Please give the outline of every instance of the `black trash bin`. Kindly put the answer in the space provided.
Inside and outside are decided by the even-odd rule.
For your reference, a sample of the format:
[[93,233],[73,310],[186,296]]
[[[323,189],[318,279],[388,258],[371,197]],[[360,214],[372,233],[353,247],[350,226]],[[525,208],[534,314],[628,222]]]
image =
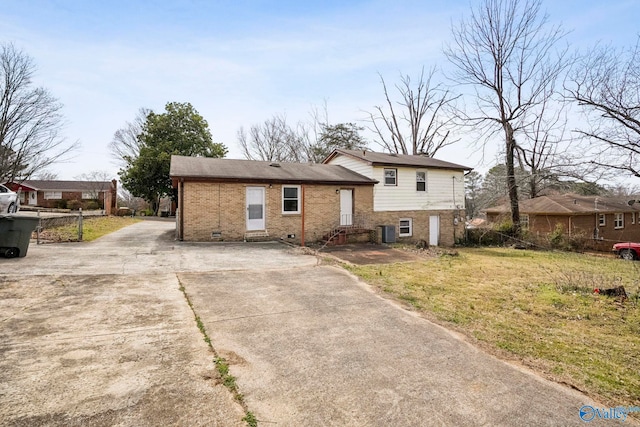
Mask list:
[[2,215],[0,218],[0,254],[7,258],[20,257],[26,256],[32,232],[34,231],[38,224],[39,218],[30,216],[10,215]]

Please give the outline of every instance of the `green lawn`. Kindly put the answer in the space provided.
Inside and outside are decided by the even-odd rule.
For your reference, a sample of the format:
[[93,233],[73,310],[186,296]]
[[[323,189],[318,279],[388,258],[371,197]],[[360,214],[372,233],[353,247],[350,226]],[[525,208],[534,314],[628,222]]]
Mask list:
[[[429,318],[463,333],[491,352],[506,359],[516,359],[553,380],[571,385],[613,406],[640,404],[640,263],[595,256],[567,253],[526,251],[498,248],[465,249],[458,250],[458,255],[443,255],[412,263],[366,266],[346,266],[350,271],[395,298],[408,304]],[[611,288],[623,285],[629,297],[626,301],[593,293],[594,288]]]
[[[140,221],[141,220],[129,217],[103,216],[105,217],[85,217],[83,220],[83,241],[91,241],[122,228]],[[46,229],[41,232],[41,238],[46,241],[61,242],[78,241],[78,228],[77,224],[73,224],[64,226]]]

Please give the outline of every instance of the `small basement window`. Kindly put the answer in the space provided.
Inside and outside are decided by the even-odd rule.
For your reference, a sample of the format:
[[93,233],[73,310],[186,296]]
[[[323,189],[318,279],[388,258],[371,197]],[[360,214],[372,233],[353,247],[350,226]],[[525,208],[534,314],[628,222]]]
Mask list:
[[387,186],[397,186],[397,169],[389,169],[385,168],[384,171],[384,185]]
[[412,219],[410,218],[403,218],[405,219],[400,219],[399,224],[399,237],[408,237],[412,236]]
[[300,213],[300,186],[282,186],[282,210],[283,214],[296,214]]

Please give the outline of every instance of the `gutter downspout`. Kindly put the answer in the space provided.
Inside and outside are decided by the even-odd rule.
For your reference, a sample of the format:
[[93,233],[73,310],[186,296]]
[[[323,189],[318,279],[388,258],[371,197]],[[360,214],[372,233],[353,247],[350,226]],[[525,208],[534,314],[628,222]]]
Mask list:
[[301,186],[301,223],[302,221],[301,228],[301,246],[304,247],[305,245],[305,186],[303,183]]
[[178,240],[183,242],[184,222],[184,178],[180,178],[179,183],[179,211]]

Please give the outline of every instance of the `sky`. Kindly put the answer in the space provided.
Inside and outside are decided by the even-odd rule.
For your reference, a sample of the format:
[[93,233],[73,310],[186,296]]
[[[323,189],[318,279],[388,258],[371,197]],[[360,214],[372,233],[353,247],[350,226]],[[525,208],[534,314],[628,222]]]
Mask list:
[[[49,168],[61,179],[72,179],[101,170],[116,179],[119,168],[108,148],[115,132],[133,120],[141,106],[162,113],[167,102],[189,102],[207,120],[215,143],[222,142],[229,148],[229,158],[243,158],[237,140],[238,129],[263,122],[276,115],[284,115],[290,124],[309,120],[311,110],[326,107],[330,123],[352,122],[364,126],[368,111],[384,103],[380,75],[389,85],[398,82],[401,75],[417,76],[423,68],[439,67],[445,75],[449,66],[441,50],[451,39],[451,28],[478,3],[472,0],[330,0],[317,2],[254,0],[155,0],[0,0],[0,43],[12,43],[29,55],[37,66],[35,83],[48,89],[62,104],[66,123],[64,134],[69,143],[78,141],[79,147],[68,161]],[[622,47],[633,45],[640,30],[640,0],[556,0],[543,3],[552,23],[562,25],[569,33],[566,40],[574,48],[586,51],[599,43]],[[496,162],[495,154],[480,151],[472,145],[475,136],[467,134],[462,141],[439,152],[435,157],[485,171]],[[371,150],[382,149],[371,142]]]

